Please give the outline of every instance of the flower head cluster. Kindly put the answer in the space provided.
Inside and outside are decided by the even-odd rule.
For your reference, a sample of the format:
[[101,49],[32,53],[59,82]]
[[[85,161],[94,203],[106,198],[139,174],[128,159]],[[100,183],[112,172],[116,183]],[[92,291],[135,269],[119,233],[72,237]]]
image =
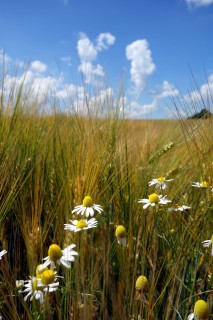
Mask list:
[[160,204],[164,205],[170,202],[172,202],[166,198],[166,196],[155,194],[157,193],[154,193],[152,194],[147,198],[149,199],[140,199],[139,198],[138,203],[145,203],[145,206],[144,204],[143,209],[145,209],[150,206],[154,206]]
[[20,293],[26,293],[28,294],[24,297],[24,301],[26,301],[29,297],[31,302],[33,299],[41,301],[40,302],[40,304],[43,304],[44,300],[44,296],[46,293],[56,291],[59,285],[59,282],[57,282],[57,277],[58,279],[57,273],[52,270],[50,270],[43,265],[39,265],[36,270],[36,277],[32,276],[28,277],[31,279],[25,281],[21,280],[17,280],[16,282],[16,286],[19,290]]

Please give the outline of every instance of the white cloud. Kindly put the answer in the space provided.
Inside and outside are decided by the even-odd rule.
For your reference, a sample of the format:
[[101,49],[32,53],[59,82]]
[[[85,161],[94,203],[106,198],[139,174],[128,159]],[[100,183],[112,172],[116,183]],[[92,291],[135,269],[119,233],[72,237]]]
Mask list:
[[61,98],[65,100],[68,99],[73,99],[77,101],[83,101],[85,94],[85,90],[83,86],[77,86],[73,84],[67,84],[62,88],[58,88],[57,93],[56,91],[56,95],[59,99]]
[[2,48],[0,51],[1,58],[0,61],[0,63],[6,63],[4,64],[11,63],[12,62],[12,58],[7,54],[5,52]]
[[137,91],[139,91],[143,90],[145,86],[145,82],[148,76],[150,76],[154,71],[156,67],[152,60],[152,54],[150,48],[149,50],[149,45],[146,39],[141,39],[143,40],[138,40],[130,44],[126,47],[126,55],[127,59],[131,61],[131,69],[130,67],[131,80],[134,84]]
[[150,103],[145,104],[141,104],[136,101],[131,101],[127,107],[125,109],[125,116],[126,118],[139,119],[144,117],[152,112],[157,110],[157,102],[158,101],[154,100]]
[[160,87],[160,93],[158,93],[155,97],[155,99],[159,100],[169,97],[173,96],[177,96],[179,93],[179,91],[178,90],[174,88],[174,86],[167,81],[165,80],[161,86]]
[[196,7],[207,6],[213,4],[213,0],[185,0],[189,7],[194,7],[192,6]]
[[104,76],[105,73],[104,72],[103,68],[100,64],[94,65],[90,62],[83,62],[79,65],[78,70],[84,75],[85,81],[85,82],[89,84],[90,83],[97,77],[99,78]]
[[106,74],[105,73],[102,66],[99,64],[95,64],[98,54],[100,51],[108,49],[110,45],[113,45],[115,41],[115,37],[109,33],[102,33],[98,35],[97,39],[97,43],[95,45],[84,33],[80,33],[80,38],[77,43],[77,51],[79,56],[80,62],[78,69],[83,75],[86,83],[90,83],[95,80],[96,77],[102,77]]
[[108,33],[101,33],[97,38],[97,42],[96,49],[100,51],[108,49],[109,46],[114,44],[116,39],[112,34]]
[[46,71],[47,70],[47,66],[43,63],[37,60],[36,60],[32,62],[30,66],[31,66],[31,69],[35,72],[42,73]]
[[208,77],[207,82],[201,85],[198,90],[191,91],[191,92],[185,95],[184,96],[184,100],[188,103],[192,102],[193,100],[195,103],[199,103],[200,102],[202,104],[206,102],[207,101],[212,101],[213,93],[213,74],[210,74]]
[[97,50],[93,44],[90,40],[85,34],[81,33],[80,35],[80,39],[78,40],[77,47],[78,54],[81,61],[84,61],[91,62],[95,60],[96,60],[97,54]]

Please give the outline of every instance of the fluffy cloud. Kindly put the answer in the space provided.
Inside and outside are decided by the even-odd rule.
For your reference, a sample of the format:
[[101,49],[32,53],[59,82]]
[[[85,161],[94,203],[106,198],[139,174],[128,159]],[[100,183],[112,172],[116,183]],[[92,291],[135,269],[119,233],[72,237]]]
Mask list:
[[110,45],[113,45],[115,41],[115,37],[109,33],[101,33],[97,38],[97,42],[96,49],[100,51],[108,49]]
[[77,45],[77,49],[80,60],[84,62],[84,61],[91,62],[95,60],[96,60],[97,54],[98,53],[97,49],[86,35],[81,33],[80,35],[80,39],[78,41]]
[[137,91],[139,91],[143,90],[145,86],[145,82],[148,76],[150,76],[154,71],[156,67],[152,60],[152,54],[150,48],[149,50],[149,45],[146,39],[141,39],[143,40],[138,40],[130,44],[126,47],[126,55],[127,59],[131,61],[131,69],[130,67],[131,80],[134,84]]
[[207,6],[213,4],[213,0],[185,0],[189,7],[194,7],[192,6],[196,7]]
[[157,102],[158,101],[154,100],[150,103],[145,104],[141,104],[135,101],[131,101],[125,110],[125,116],[126,118],[139,119],[144,117],[152,112],[157,110]]
[[32,62],[30,66],[33,71],[35,72],[42,73],[46,71],[47,70],[47,66],[43,63],[40,61],[36,60]]
[[86,83],[90,83],[94,80],[96,76],[101,77],[103,77],[105,73],[104,72],[103,67],[99,64],[95,64],[98,54],[99,51],[105,50],[109,48],[109,46],[113,45],[115,41],[115,37],[109,33],[101,33],[97,38],[95,43],[92,42],[85,34],[81,33],[77,45],[77,50],[80,61],[80,64],[78,69],[84,76]]
[[160,87],[160,93],[158,93],[155,97],[155,99],[159,100],[169,97],[173,96],[177,96],[179,93],[179,91],[178,90],[174,88],[174,86],[167,81],[165,80],[161,86]]
[[174,86],[167,81],[165,80],[162,84],[158,86],[156,90],[154,90],[152,94],[152,98],[151,102],[143,104],[139,102],[134,100],[129,103],[126,104],[125,113],[125,115],[129,118],[139,118],[139,119],[152,113],[152,112],[157,111],[162,103],[161,101],[169,97],[173,96],[177,96],[180,92],[178,90],[174,88]]
[[198,90],[191,91],[190,93],[184,96],[184,100],[188,103],[192,102],[193,101],[196,103],[201,103],[201,105],[205,104],[206,102],[208,105],[209,101],[212,101],[213,93],[213,74],[210,74],[208,77],[207,82],[201,85]]
[[90,62],[83,62],[79,65],[78,69],[84,76],[85,82],[89,84],[90,83],[97,77],[99,78],[104,76],[104,72],[103,67],[99,64],[94,65]]

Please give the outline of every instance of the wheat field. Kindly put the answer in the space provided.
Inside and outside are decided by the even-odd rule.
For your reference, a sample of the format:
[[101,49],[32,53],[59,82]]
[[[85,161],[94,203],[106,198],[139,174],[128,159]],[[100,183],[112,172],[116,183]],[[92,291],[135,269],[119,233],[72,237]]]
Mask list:
[[[106,105],[91,105],[86,98],[87,114],[81,114],[77,112],[63,113],[52,110],[49,114],[42,112],[36,99],[28,99],[21,85],[16,92],[12,87],[8,98],[1,92],[0,135],[0,228],[1,250],[7,250],[0,260],[0,312],[2,319],[67,319],[167,320],[186,319],[193,312],[195,302],[200,299],[207,302],[209,311],[206,317],[211,318],[213,298],[212,253],[213,180],[212,135],[213,123],[211,118],[202,120],[186,120],[180,117],[175,120],[126,120],[120,115],[117,101],[108,101],[109,112],[100,117]],[[49,255],[52,262],[60,258],[61,251],[71,245],[77,253],[70,262],[70,267],[55,263],[53,280],[41,280],[43,271],[36,273],[37,266],[44,263],[43,259]],[[83,205],[86,210],[95,204],[100,205],[101,212],[94,211],[96,227],[76,232],[64,228],[73,220],[91,219],[71,211],[77,206]],[[51,258],[50,247],[53,243],[59,246],[59,258]],[[119,237],[116,231],[118,226],[124,226],[124,231],[120,237],[126,239],[126,244],[118,243]],[[154,179],[166,182],[166,188],[148,184]],[[136,281],[141,274],[147,281],[146,286],[136,286]],[[25,299],[29,291],[25,291],[27,282],[31,287],[30,295]],[[161,205],[160,196],[170,201]],[[204,247],[202,241],[211,240],[208,247]],[[138,199],[146,199],[147,208],[143,208],[145,202],[140,203]],[[150,198],[154,193],[156,201]],[[95,108],[97,113],[89,112]]]

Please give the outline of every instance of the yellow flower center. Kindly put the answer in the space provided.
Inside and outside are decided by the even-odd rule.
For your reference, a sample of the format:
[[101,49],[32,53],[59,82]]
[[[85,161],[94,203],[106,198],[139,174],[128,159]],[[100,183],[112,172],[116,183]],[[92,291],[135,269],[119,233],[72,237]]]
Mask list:
[[41,280],[42,284],[47,285],[48,285],[54,282],[55,276],[53,270],[46,270],[42,273],[41,278]]
[[117,226],[115,234],[117,238],[125,238],[126,236],[126,232],[125,228],[121,225],[120,225],[118,226]]
[[165,178],[164,177],[161,177],[157,178],[157,181],[160,182],[164,182],[165,180]]
[[150,195],[149,198],[149,202],[152,203],[158,203],[160,200],[158,195],[154,193]]
[[59,260],[62,256],[63,254],[61,249],[58,245],[54,244],[50,245],[48,252],[48,253],[50,260],[55,261]]
[[33,291],[38,290],[37,283],[37,279],[34,279],[32,283],[32,289]]
[[83,206],[86,207],[92,207],[93,206],[93,202],[91,197],[90,196],[86,196],[83,200]]
[[43,264],[39,264],[36,269],[36,276],[37,278],[41,278],[42,273],[46,270],[48,270],[48,267],[43,268]]
[[197,318],[198,316],[198,318],[203,320],[208,318],[209,316],[209,308],[207,303],[203,300],[199,300],[195,303],[194,308],[194,313]]
[[175,204],[175,208],[177,208],[177,209],[182,207],[178,204]]
[[83,220],[81,220],[77,222],[76,227],[79,228],[84,228],[88,226],[86,222]]
[[148,285],[148,281],[146,277],[142,275],[138,277],[136,281],[136,286],[135,284],[136,289],[144,292],[147,291]]
[[202,181],[200,184],[202,188],[207,188],[208,186],[208,182],[206,181]]

